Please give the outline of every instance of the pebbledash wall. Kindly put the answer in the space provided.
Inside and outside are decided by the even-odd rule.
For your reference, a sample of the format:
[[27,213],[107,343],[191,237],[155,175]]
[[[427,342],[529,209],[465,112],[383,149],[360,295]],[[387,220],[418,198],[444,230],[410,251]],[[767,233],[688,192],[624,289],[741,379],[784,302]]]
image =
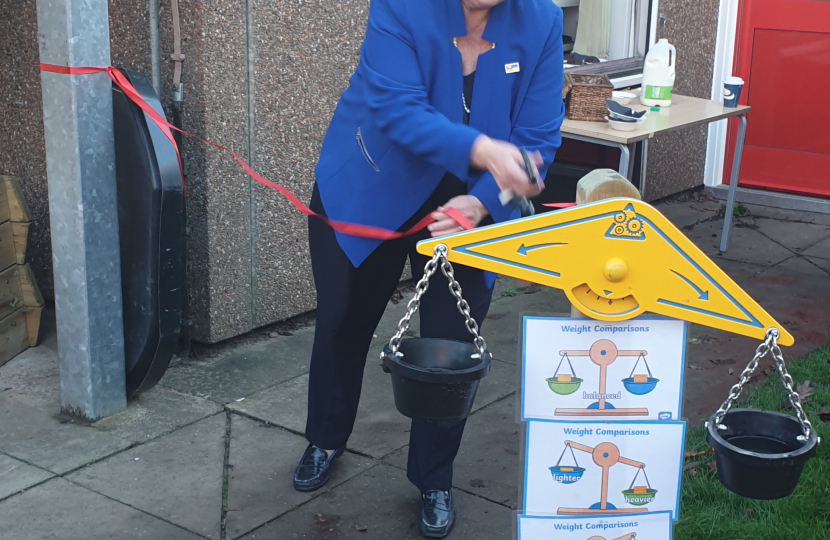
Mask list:
[[[356,64],[368,13],[369,0],[179,0],[182,34],[185,129],[231,148],[263,175],[283,185],[306,201],[310,196],[314,167],[327,124]],[[313,309],[316,301],[308,253],[305,219],[276,193],[251,181],[229,156],[185,138],[184,151],[186,155],[190,302],[196,340],[213,343]],[[47,298],[52,296],[52,271],[35,0],[5,0],[0,3],[0,174],[18,175],[33,215],[30,245],[31,261],[36,277]],[[138,71],[154,79],[164,103],[169,101],[168,87],[172,79],[172,27],[168,0],[109,0],[112,64]],[[660,0],[658,9],[668,17],[664,34],[678,49],[677,93],[710,97],[719,0]],[[705,127],[656,138],[649,146],[647,199],[652,200],[702,184],[707,136]]]

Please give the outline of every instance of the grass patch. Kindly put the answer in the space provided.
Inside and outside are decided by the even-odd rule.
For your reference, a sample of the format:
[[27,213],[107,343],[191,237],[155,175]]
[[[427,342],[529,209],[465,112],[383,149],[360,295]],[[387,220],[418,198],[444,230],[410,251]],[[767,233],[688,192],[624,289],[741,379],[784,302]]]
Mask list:
[[[787,368],[797,385],[809,380],[814,389],[812,397],[803,407],[822,442],[815,457],[806,464],[795,492],[789,497],[776,501],[758,501],[742,498],[727,492],[719,482],[712,466],[713,456],[708,454],[687,460],[687,469],[682,482],[680,517],[674,532],[675,540],[830,540],[830,424],[819,420],[818,412],[830,409],[830,342],[804,358],[789,364]],[[788,412],[781,406],[787,395],[776,372],[754,388],[742,407]],[[709,448],[703,427],[691,428],[687,434],[686,450],[692,452],[702,452]],[[694,461],[698,461],[697,467],[688,464]]]
[[[742,218],[752,214],[747,207],[740,203],[736,203],[733,207],[733,211],[732,213],[734,218]],[[718,212],[718,217],[724,217],[725,213],[725,207],[722,207]]]

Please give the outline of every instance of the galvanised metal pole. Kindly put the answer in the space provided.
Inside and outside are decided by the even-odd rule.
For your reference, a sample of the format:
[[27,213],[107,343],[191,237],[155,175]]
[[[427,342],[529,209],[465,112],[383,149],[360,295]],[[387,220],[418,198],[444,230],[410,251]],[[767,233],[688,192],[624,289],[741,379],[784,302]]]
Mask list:
[[[114,414],[126,407],[125,370],[119,240],[117,211],[111,82],[105,73],[77,76],[41,72],[44,119],[60,370],[62,410],[91,420]],[[70,67],[110,65],[110,51],[107,0],[37,0],[38,31],[41,62]]]

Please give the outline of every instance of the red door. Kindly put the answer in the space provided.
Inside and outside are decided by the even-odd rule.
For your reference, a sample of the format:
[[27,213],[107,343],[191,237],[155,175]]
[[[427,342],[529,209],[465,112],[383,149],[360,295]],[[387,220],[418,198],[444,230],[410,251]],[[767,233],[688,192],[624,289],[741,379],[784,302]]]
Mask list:
[[[735,73],[745,81],[739,103],[751,105],[752,110],[747,117],[747,131],[738,185],[815,196],[830,197],[830,0],[742,0],[736,47]],[[736,130],[731,128],[724,182],[729,183]]]

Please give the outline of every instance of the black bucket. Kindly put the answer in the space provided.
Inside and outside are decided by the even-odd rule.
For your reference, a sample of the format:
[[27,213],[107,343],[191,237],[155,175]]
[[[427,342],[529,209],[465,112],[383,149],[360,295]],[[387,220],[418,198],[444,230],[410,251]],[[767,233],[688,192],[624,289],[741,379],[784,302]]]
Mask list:
[[786,497],[794,491],[805,463],[816,454],[817,436],[814,428],[805,443],[796,439],[803,434],[801,425],[797,418],[780,413],[750,409],[739,409],[728,412],[721,422],[727,429],[719,431],[713,415],[708,421],[707,440],[714,450],[718,476],[720,481],[726,489],[742,497],[760,500],[772,500]]
[[491,356],[488,351],[482,358],[473,344],[450,340],[427,338],[414,338],[401,341],[397,358],[393,356],[387,343],[383,352],[383,370],[391,375],[396,406],[400,413],[410,418],[428,421],[462,421],[470,414],[480,380],[490,372]]

